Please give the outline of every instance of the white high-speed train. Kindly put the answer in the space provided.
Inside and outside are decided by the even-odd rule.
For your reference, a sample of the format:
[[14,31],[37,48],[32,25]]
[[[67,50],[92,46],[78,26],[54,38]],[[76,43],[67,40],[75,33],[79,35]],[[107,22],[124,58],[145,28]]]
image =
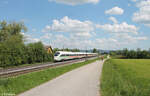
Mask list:
[[97,53],[93,53],[79,52],[73,52],[61,51],[57,51],[54,56],[54,60],[56,61],[60,61],[72,59],[82,58],[87,57],[93,57],[99,55]]

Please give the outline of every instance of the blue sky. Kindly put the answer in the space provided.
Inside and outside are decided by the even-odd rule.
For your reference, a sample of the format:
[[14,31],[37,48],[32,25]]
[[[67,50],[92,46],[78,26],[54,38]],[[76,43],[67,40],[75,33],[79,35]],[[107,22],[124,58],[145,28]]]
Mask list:
[[67,48],[73,48],[88,49],[92,48],[107,49],[120,49],[125,48],[134,49],[139,48],[146,49],[150,48],[149,40],[150,34],[149,30],[150,28],[150,0],[0,0],[0,20],[24,22],[28,29],[28,32],[24,33],[24,35],[28,42],[33,42],[42,41],[46,45],[50,44],[54,47],[62,48],[64,46]]

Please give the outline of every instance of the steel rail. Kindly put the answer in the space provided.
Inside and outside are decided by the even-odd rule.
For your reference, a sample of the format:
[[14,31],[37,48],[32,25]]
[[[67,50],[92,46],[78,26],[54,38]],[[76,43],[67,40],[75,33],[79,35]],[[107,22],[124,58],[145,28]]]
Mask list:
[[[33,66],[29,66],[20,68],[4,69],[0,70],[0,77],[8,77],[15,76],[21,74],[23,74],[31,72],[38,70],[40,70],[46,68],[57,66],[70,64],[77,63],[85,61],[85,58],[81,58],[83,59],[68,60],[70,61],[59,62],[46,64],[42,64]],[[90,57],[92,58],[88,58],[88,60],[91,59],[97,58],[95,57]]]

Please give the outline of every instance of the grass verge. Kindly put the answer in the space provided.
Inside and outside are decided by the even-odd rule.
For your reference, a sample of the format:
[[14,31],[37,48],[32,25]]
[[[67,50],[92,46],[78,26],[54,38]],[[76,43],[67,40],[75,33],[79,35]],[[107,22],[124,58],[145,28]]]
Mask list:
[[101,95],[104,96],[150,96],[150,60],[146,60],[128,59],[109,59],[111,60],[107,60],[104,64],[102,74],[101,83],[100,88],[101,86]]
[[94,62],[99,59],[92,59],[94,60],[89,60],[84,62],[72,64],[73,65],[69,65],[61,67],[51,68],[43,70],[36,72],[34,72],[22,75],[15,77],[4,79],[1,78],[0,81],[0,96],[5,93],[10,94],[18,94],[25,91],[35,87],[54,78],[74,69],[90,63]]

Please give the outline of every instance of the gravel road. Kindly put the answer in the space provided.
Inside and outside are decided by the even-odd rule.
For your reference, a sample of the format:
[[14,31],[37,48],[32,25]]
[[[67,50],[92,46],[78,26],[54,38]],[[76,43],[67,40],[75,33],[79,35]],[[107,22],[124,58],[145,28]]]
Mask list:
[[101,61],[97,61],[93,63],[92,63],[76,69],[72,71],[66,73],[52,80],[41,85],[23,93],[18,96],[100,96],[99,93],[99,85],[100,75],[102,70],[102,66],[103,62]]

